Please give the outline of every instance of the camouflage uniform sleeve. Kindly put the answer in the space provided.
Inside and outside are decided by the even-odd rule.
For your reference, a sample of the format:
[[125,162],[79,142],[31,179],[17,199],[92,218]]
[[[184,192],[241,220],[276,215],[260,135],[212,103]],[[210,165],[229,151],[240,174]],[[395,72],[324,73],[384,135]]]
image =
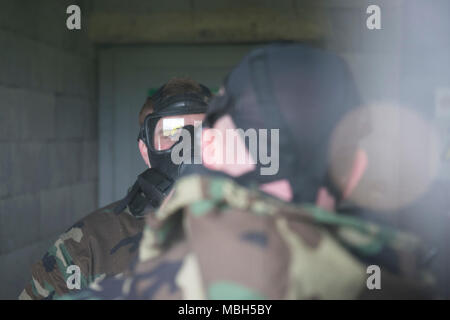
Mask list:
[[81,289],[87,287],[86,274],[83,274],[83,270],[88,270],[87,263],[90,257],[84,256],[88,259],[79,259],[74,263],[69,249],[65,242],[70,239],[79,244],[82,237],[81,229],[75,227],[69,230],[58,238],[54,244],[50,247],[41,260],[32,266],[32,277],[18,298],[24,300],[34,299],[38,300],[43,299],[54,299],[69,292],[67,285],[67,280],[73,274],[67,271],[68,266],[76,264],[81,270],[80,278],[80,283]]

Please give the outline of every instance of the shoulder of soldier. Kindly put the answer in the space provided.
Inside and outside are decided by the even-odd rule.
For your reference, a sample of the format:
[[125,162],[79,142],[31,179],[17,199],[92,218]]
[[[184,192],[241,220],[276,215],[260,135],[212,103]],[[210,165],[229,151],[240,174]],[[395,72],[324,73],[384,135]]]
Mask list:
[[117,217],[121,214],[115,214],[114,211],[115,207],[117,206],[118,202],[114,202],[110,204],[96,210],[88,214],[82,218],[71,227],[76,227],[80,225],[86,225],[95,224],[102,221],[103,220],[110,220],[117,219]]
[[[114,202],[87,215],[74,224],[58,237],[54,244],[49,248],[40,261],[31,268],[33,277],[29,285],[22,294],[22,298],[30,297],[36,299],[52,297],[60,295],[66,291],[65,283],[67,276],[66,268],[74,264],[80,268],[82,286],[85,287],[99,275],[118,272],[129,263],[134,251],[141,236],[144,223],[144,219],[139,219],[124,211],[118,213],[114,210],[118,202]],[[91,265],[94,258],[96,262],[95,266]],[[116,263],[110,264],[112,258]]]
[[[141,237],[145,221],[130,214],[126,209],[120,212],[115,211],[118,202],[114,202],[89,214],[81,219],[60,236],[58,240],[77,261],[77,257],[83,257],[87,255],[98,255],[98,257],[107,261],[109,256],[118,252],[120,248],[130,245],[134,248]],[[130,254],[120,254],[121,257],[126,256]]]
[[65,231],[70,233],[71,229],[78,228],[83,230],[83,232],[95,234],[103,230],[108,231],[112,227],[125,224],[126,226],[131,227],[136,226],[140,228],[142,227],[143,223],[142,219],[137,218],[130,213],[128,209],[118,212],[114,211],[119,202],[117,201],[96,210],[90,213],[75,223]]
[[[114,202],[110,204],[92,212],[74,224],[58,237],[55,243],[46,254],[43,260],[47,257],[61,256],[60,251],[66,259],[68,264],[74,264],[80,266],[83,273],[97,271],[98,274],[108,272],[109,268],[104,265],[110,255],[115,254],[118,249],[131,243],[132,244],[140,239],[142,232],[145,223],[143,219],[138,219],[125,211],[119,212],[114,212],[118,202]],[[90,265],[95,255],[97,261],[95,271]]]

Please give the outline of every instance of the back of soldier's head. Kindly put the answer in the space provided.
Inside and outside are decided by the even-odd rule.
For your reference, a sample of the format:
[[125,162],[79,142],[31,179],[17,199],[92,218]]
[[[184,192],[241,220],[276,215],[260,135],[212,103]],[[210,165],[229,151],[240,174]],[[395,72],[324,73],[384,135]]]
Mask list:
[[[330,184],[327,176],[329,143],[333,130],[339,121],[347,112],[360,105],[360,99],[351,75],[345,62],[334,54],[304,45],[291,43],[269,45],[253,51],[243,58],[241,62],[227,77],[224,84],[224,94],[212,101],[207,116],[207,122],[213,123],[224,114],[229,114],[238,128],[247,129],[279,129],[279,171],[275,175],[261,176],[259,168],[264,166],[258,163],[255,170],[241,177],[241,181],[264,183],[288,178],[294,192],[294,201],[314,201],[319,186]],[[355,150],[361,128],[355,127],[354,141],[349,141],[349,145],[343,153],[348,154]]]

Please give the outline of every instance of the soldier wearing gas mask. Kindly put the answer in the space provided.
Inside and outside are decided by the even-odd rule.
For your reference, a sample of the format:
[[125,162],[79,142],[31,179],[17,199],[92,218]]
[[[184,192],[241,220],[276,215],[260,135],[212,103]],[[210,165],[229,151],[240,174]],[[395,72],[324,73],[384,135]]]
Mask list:
[[125,199],[119,204],[116,210],[120,211],[128,206],[133,213],[138,216],[158,208],[163,200],[169,193],[175,181],[186,167],[186,163],[177,163],[172,160],[172,153],[176,145],[182,142],[181,129],[186,129],[192,139],[188,143],[192,148],[190,165],[194,162],[194,133],[195,127],[201,125],[207,106],[207,102],[211,96],[209,89],[199,83],[200,92],[186,92],[179,90],[177,94],[168,96],[165,94],[166,86],[161,87],[153,96],[151,100],[154,107],[153,112],[147,114],[142,122],[138,138],[140,153],[149,168],[140,175]]
[[140,129],[138,139],[138,146],[143,159],[149,168],[140,175],[123,200],[113,203],[90,214],[76,223],[58,238],[41,259],[32,268],[32,278],[20,295],[18,299],[54,299],[68,293],[74,293],[98,282],[108,276],[117,276],[124,272],[136,256],[145,221],[144,216],[155,210],[169,193],[175,181],[186,166],[184,163],[175,163],[170,159],[173,148],[183,140],[180,134],[183,127],[192,132],[194,125],[201,125],[211,94],[208,88],[190,79],[184,78],[174,78],[169,81],[146,101],[139,114]]

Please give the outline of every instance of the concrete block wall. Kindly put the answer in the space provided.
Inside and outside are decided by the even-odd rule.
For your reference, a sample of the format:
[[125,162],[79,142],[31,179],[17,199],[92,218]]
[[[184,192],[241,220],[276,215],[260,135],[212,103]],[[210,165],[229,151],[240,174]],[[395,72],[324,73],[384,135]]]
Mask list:
[[[15,299],[30,278],[30,266],[40,258],[58,235],[80,218],[96,208],[97,200],[97,148],[96,60],[94,48],[87,36],[87,26],[83,25],[89,11],[90,1],[32,0],[5,0],[0,3],[0,299]],[[78,4],[82,11],[82,30],[70,32],[66,27],[66,7],[71,4]]]

